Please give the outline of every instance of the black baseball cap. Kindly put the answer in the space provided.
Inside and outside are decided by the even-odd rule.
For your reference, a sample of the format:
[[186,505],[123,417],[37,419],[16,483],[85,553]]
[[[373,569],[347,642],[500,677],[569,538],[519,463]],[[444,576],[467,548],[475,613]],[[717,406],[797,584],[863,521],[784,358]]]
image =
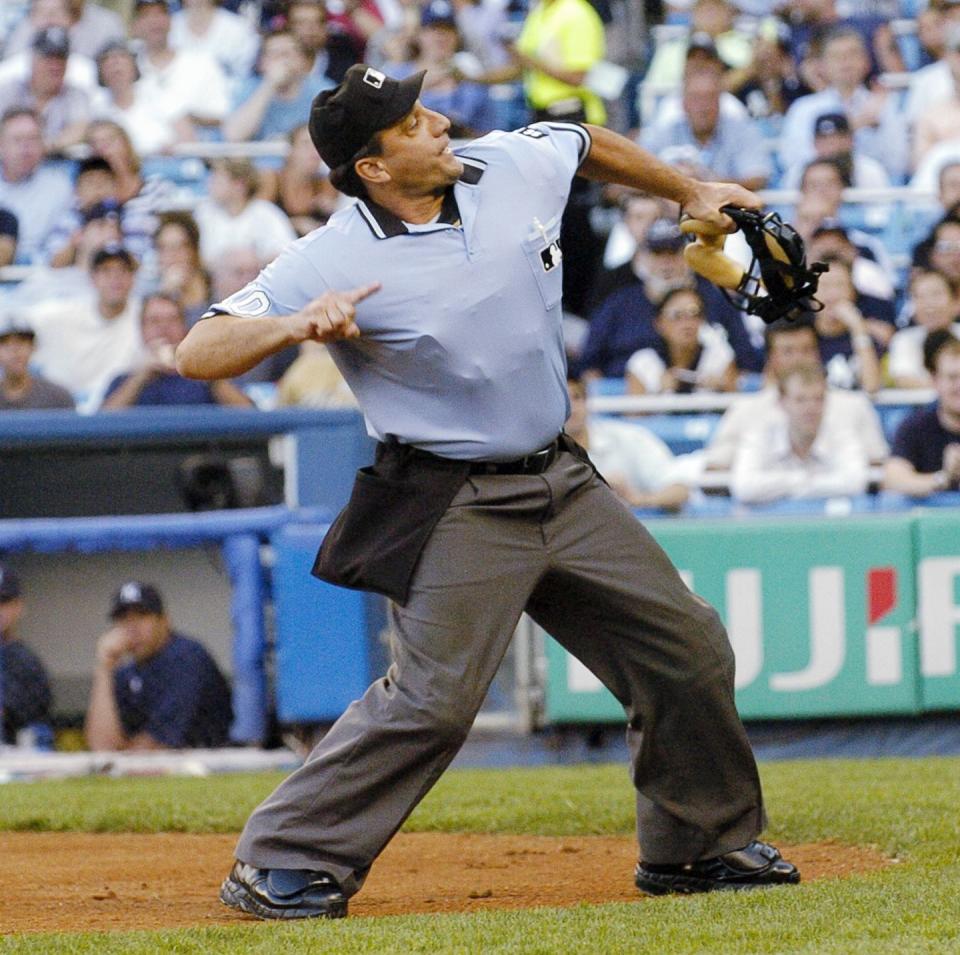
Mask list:
[[69,34],[65,28],[58,26],[50,26],[37,31],[34,37],[32,45],[34,52],[47,56],[65,58],[69,56],[70,47]]
[[113,260],[119,260],[125,263],[131,270],[135,270],[138,266],[137,261],[131,252],[124,246],[118,243],[110,243],[100,248],[93,256],[91,264],[91,271],[95,270],[108,261]]
[[829,113],[820,116],[815,120],[814,131],[815,135],[847,134],[851,132],[849,121],[845,114],[841,113]]
[[4,603],[19,598],[22,592],[20,582],[16,573],[10,568],[0,564],[0,603]]
[[135,610],[160,615],[164,613],[163,601],[159,592],[154,586],[139,581],[131,580],[123,584],[114,595],[109,614],[110,620],[115,620],[123,616],[130,610]]
[[28,338],[35,341],[36,335],[35,330],[30,326],[12,318],[0,319],[0,341],[9,337]]
[[356,64],[349,69],[340,85],[334,89],[321,92],[313,101],[308,126],[311,138],[320,156],[332,170],[345,164],[365,146],[376,133],[391,126],[410,112],[419,96],[426,70],[420,71],[401,81],[397,81],[379,70],[363,64]]
[[824,218],[813,231],[812,236],[814,238],[824,234],[839,234],[849,241],[849,231],[839,218]]
[[120,220],[120,205],[115,199],[107,199],[96,203],[80,213],[81,221],[85,225],[97,220],[104,219]]
[[645,239],[645,244],[651,252],[676,252],[683,248],[686,241],[678,225],[674,220],[667,218],[661,218],[654,221],[648,229]]

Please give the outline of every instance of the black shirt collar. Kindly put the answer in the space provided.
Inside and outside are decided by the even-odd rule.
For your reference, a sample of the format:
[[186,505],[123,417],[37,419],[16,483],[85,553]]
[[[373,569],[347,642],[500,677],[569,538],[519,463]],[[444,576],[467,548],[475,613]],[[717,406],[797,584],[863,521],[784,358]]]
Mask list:
[[[357,202],[359,212],[375,236],[380,239],[389,238],[410,233],[404,222],[393,213],[368,198]],[[438,222],[442,224],[460,225],[460,213],[454,192],[454,187],[450,186],[445,193]],[[484,171],[485,164],[477,160],[459,157],[463,163],[463,171],[457,181],[469,185],[475,185],[479,183]]]

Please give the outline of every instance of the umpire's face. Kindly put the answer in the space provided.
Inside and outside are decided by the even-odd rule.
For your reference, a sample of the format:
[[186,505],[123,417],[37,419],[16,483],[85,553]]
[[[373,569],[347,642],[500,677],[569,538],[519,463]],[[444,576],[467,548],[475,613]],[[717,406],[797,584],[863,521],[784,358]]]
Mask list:
[[418,101],[406,116],[380,133],[381,154],[358,161],[357,168],[361,175],[385,189],[400,195],[409,196],[442,193],[460,177],[464,166],[451,150],[448,132],[451,121],[441,114],[426,108]]

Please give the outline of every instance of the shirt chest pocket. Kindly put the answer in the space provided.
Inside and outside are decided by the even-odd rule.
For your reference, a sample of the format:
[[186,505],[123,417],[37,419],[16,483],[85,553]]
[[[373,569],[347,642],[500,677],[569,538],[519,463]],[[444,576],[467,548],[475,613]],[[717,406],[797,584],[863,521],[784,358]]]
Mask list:
[[562,262],[563,254],[560,243],[561,214],[559,213],[544,223],[534,218],[523,241],[523,249],[545,307],[549,310],[559,305],[562,297]]

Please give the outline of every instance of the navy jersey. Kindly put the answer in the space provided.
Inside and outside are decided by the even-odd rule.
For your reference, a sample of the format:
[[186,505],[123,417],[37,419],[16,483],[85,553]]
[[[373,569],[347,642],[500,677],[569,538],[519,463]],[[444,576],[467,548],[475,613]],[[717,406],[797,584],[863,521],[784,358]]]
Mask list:
[[32,650],[17,639],[5,643],[0,640],[0,673],[2,680],[0,691],[0,706],[2,710],[3,742],[13,743],[19,730],[34,722],[44,721],[48,718],[51,701],[51,693],[48,676],[40,659]]
[[195,640],[174,633],[166,646],[155,655],[142,663],[132,662],[119,667],[114,676],[114,688],[119,717],[125,734],[131,736],[145,732],[163,745],[173,748],[205,748],[221,746],[227,742],[232,713],[230,693],[227,683],[207,650]]
[[960,444],[960,433],[951,432],[944,428],[937,415],[936,405],[915,410],[902,421],[895,434],[890,456],[902,458],[910,462],[918,473],[937,473],[943,466],[943,455],[948,444],[955,443]]

